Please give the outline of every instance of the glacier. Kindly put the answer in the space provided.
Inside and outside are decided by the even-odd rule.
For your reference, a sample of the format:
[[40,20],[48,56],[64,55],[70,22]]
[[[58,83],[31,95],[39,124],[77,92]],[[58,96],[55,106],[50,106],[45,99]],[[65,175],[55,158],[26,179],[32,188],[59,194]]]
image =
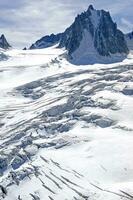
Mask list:
[[70,63],[65,56],[66,50],[57,48],[58,45],[44,49],[26,50],[17,50],[11,49],[3,53],[9,58],[0,62],[0,92],[1,96],[0,101],[0,199],[11,200],[98,200],[109,200],[132,199],[133,193],[133,155],[133,97],[133,52],[131,51],[123,61],[117,63],[107,64],[78,65]]

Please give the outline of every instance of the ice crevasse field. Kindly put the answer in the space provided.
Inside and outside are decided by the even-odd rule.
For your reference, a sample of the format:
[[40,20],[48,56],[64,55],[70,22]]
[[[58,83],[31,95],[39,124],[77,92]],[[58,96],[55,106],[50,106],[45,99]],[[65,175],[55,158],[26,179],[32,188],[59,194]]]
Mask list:
[[0,175],[0,184],[3,189],[6,188],[5,195],[1,190],[0,195],[0,199],[11,200],[79,200],[85,199],[92,200],[110,200],[133,199],[133,95],[133,52],[131,51],[127,58],[121,62],[110,64],[76,65],[69,63],[63,55],[63,50],[55,47],[52,47],[40,50],[10,50],[6,52],[8,59],[0,62]]

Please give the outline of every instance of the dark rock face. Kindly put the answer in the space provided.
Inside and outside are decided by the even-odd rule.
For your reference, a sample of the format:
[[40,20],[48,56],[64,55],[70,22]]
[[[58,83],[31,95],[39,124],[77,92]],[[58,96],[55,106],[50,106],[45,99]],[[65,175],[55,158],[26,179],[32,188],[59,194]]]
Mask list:
[[133,50],[133,31],[127,34],[125,34],[125,39],[127,43],[129,50]]
[[37,41],[33,44],[31,45],[30,49],[38,49],[36,48],[40,49],[50,47],[56,44],[60,41],[62,34],[63,33],[58,33],[60,34],[55,34],[57,35],[53,34],[49,35],[43,37]]
[[100,55],[105,56],[109,56],[110,54],[121,53],[128,53],[128,49],[124,38],[124,34],[119,30],[118,31],[116,23],[113,22],[109,13],[102,10],[101,12],[100,21],[98,26],[95,32],[94,41],[94,45],[97,50],[98,51]]
[[133,38],[133,31],[131,32],[127,34],[126,33],[126,37],[130,39],[131,41]]
[[86,29],[89,31],[89,29],[92,36],[94,35],[94,28],[92,23],[89,17],[91,14],[89,9],[87,12],[82,13],[82,14],[77,16],[75,19],[74,23],[67,29],[66,30],[64,33],[59,45],[59,47],[65,47],[68,51],[69,55],[70,55],[79,47],[80,43],[83,38],[83,30]]
[[9,43],[7,41],[4,35],[2,34],[0,38],[0,48],[5,49],[9,49],[11,47]]
[[86,29],[91,36],[91,40],[93,40],[94,46],[97,52],[102,56],[108,56],[112,54],[121,53],[128,53],[128,48],[125,40],[124,35],[121,31],[117,29],[117,25],[113,22],[111,17],[109,13],[103,10],[95,10],[92,5],[90,5],[87,11],[76,17],[74,22],[70,27],[66,29],[60,42],[59,47],[64,47],[68,50],[68,54],[71,55],[79,47],[82,40],[83,38],[84,32]]

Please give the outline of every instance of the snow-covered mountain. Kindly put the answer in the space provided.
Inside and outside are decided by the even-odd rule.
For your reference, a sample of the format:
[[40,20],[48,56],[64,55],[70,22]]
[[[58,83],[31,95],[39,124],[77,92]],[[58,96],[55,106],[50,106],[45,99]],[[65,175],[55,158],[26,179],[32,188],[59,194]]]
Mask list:
[[7,40],[3,34],[2,34],[0,38],[0,48],[5,49],[5,50],[10,48],[11,46],[7,41]]
[[133,50],[133,32],[131,32],[125,35],[125,39],[126,39],[129,50]]
[[68,58],[75,63],[83,64],[100,62],[105,63],[122,60],[123,56],[128,54],[129,51],[127,45],[124,35],[121,31],[117,29],[117,25],[113,21],[110,15],[110,13],[103,10],[95,10],[91,4],[87,11],[82,13],[75,18],[75,20],[71,26],[65,30],[65,32],[60,34],[47,36],[43,37],[30,47],[30,49],[40,48],[44,48],[55,45],[55,44],[59,43],[59,48],[65,47],[68,53]]
[[7,50],[11,48],[10,44],[8,43],[4,35],[2,34],[0,38],[0,61],[7,60],[8,58],[9,57],[5,54],[5,50]]
[[75,59],[79,61],[85,61],[86,59],[92,61],[97,59],[95,58],[99,56],[107,57],[118,54],[127,54],[128,52],[128,48],[125,40],[124,35],[121,31],[117,29],[117,25],[113,22],[111,17],[109,13],[103,10],[95,10],[92,5],[90,5],[87,11],[81,14],[76,17],[74,22],[70,27],[66,29],[60,42],[59,47],[64,47],[68,50],[68,54],[75,60]]
[[35,42],[35,43],[31,45],[30,49],[40,49],[50,47],[58,43],[60,40],[62,36],[62,33],[57,34],[56,35],[54,34],[48,35],[43,37]]

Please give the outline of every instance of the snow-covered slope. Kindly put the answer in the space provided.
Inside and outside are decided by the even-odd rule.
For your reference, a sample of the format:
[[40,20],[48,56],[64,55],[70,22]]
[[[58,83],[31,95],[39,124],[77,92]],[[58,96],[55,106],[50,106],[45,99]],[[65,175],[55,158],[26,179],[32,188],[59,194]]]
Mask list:
[[105,65],[101,64],[79,66],[70,64],[63,56],[63,50],[53,47],[41,50],[30,50],[25,51],[11,50],[6,53],[10,58],[5,62],[1,62],[0,67],[0,174],[0,199],[11,200],[98,200],[109,200],[132,199],[133,193],[133,121],[133,54],[129,54],[128,58],[124,62]]

